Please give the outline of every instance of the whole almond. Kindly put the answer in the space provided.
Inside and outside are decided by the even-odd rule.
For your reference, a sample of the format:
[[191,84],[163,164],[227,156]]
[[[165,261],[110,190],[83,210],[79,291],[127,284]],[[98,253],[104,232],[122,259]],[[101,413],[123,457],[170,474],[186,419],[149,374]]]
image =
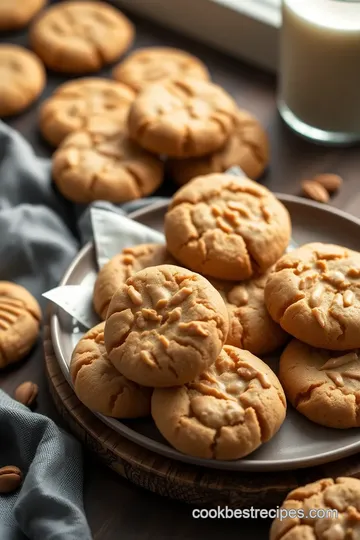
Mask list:
[[23,383],[19,385],[15,391],[15,399],[19,402],[23,404],[28,407],[31,407],[34,403],[37,397],[38,393],[38,385],[30,381],[29,381]]
[[303,194],[307,197],[319,202],[326,203],[329,201],[329,194],[325,188],[319,183],[312,180],[304,180],[301,185]]
[[334,192],[340,188],[343,182],[343,180],[339,175],[327,173],[326,174],[324,173],[325,174],[320,174],[313,177],[313,181],[315,181],[322,185],[329,193],[333,193]]
[[22,475],[21,471],[18,467],[14,466],[6,466],[1,468],[0,469],[0,494],[4,494],[12,492],[18,489],[22,482]]

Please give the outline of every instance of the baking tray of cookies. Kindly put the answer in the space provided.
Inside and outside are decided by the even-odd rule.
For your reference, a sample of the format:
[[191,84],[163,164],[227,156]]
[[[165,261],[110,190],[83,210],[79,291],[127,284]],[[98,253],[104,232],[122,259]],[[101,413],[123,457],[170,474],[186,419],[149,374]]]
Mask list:
[[[312,422],[289,405],[284,423],[274,437],[252,453],[238,460],[206,459],[191,456],[178,451],[167,443],[155,426],[151,419],[119,420],[95,413],[105,423],[117,432],[138,444],[159,454],[176,460],[201,466],[238,471],[273,471],[306,467],[333,461],[358,452],[360,447],[357,429],[334,429],[322,426]],[[355,250],[360,249],[359,231],[360,221],[344,213],[316,203],[287,195],[277,194],[278,199],[284,204],[291,218],[293,239],[299,246],[313,241],[342,245]],[[79,328],[75,327],[70,316],[58,310],[53,316],[51,324],[53,344],[61,366],[69,381],[69,364],[72,353],[78,339]],[[97,270],[93,244],[88,244],[78,255],[64,277],[61,285],[85,283],[93,284],[96,278]],[[132,214],[133,219],[158,231],[163,231],[164,218],[167,210],[167,204],[163,203]],[[269,356],[260,356],[277,374],[280,353]],[[300,365],[303,351],[297,351]],[[344,426],[337,427],[346,427],[346,414],[343,414]],[[323,358],[323,364],[330,359]]]

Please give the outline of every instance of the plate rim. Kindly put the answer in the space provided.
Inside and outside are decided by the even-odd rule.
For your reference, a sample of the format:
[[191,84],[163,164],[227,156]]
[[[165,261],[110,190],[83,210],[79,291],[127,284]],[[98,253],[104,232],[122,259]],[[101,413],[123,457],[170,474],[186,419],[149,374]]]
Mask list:
[[[309,464],[309,458],[283,459],[277,462],[274,468],[268,460],[251,461],[244,459],[236,460],[238,472],[278,472],[291,469],[299,469],[316,466],[343,459],[360,451],[360,442],[354,442],[341,449],[334,449],[329,452],[321,453],[312,459]],[[219,470],[228,470],[236,471],[230,468],[232,462],[198,458],[180,453],[169,445],[169,451],[161,452],[145,444],[144,448],[158,455],[162,455],[168,458],[194,465]],[[329,205],[310,200],[294,195],[279,193],[274,194],[280,201],[284,201],[314,208],[352,222],[360,228],[360,219],[344,211]],[[60,323],[58,315],[59,308],[53,306],[50,321],[50,332],[56,358],[68,383],[68,372],[63,355],[60,343]],[[79,251],[63,275],[58,287],[65,285],[81,259],[92,252],[94,248],[93,242],[89,240]],[[137,221],[142,217],[165,208],[169,203],[169,198],[148,205],[128,214],[129,218]],[[124,424],[124,429],[121,434],[139,445],[139,439],[152,440],[151,438],[138,433],[136,438],[132,436],[133,429]],[[91,412],[113,430],[112,422],[120,420],[109,418],[102,414],[92,411]],[[177,455],[168,455],[173,453]]]

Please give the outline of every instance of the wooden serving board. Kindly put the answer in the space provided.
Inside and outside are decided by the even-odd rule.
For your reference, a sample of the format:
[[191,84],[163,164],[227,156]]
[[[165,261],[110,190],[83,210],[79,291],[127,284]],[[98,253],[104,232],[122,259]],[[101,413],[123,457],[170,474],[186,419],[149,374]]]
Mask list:
[[47,323],[44,334],[44,345],[46,368],[51,394],[58,410],[75,436],[81,441],[107,465],[117,473],[139,486],[161,495],[199,506],[226,506],[240,508],[253,506],[257,508],[274,508],[282,502],[288,492],[298,486],[326,477],[351,476],[360,478],[360,454],[328,464],[312,468],[270,473],[220,471],[193,466],[165,458],[139,446],[114,432],[90,412],[78,399],[64,377],[58,364],[51,341],[50,328]]

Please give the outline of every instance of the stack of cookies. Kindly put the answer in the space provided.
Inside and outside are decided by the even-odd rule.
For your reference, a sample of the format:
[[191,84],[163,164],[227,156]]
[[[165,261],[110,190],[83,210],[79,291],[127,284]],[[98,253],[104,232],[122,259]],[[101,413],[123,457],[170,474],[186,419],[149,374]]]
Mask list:
[[124,249],[101,269],[96,280],[93,299],[95,310],[104,322],[87,334],[75,348],[71,365],[71,372],[76,393],[89,408],[107,415],[123,418],[141,416],[150,412],[160,432],[179,451],[199,457],[217,459],[238,459],[248,454],[273,437],[285,419],[286,401],[282,387],[275,373],[257,356],[270,353],[285,343],[288,334],[270,317],[265,307],[264,288],[272,267],[285,251],[290,241],[291,223],[286,209],[267,189],[248,179],[222,174],[212,174],[194,179],[178,191],[172,200],[165,218],[166,245],[146,244]]
[[115,81],[104,79],[80,79],[61,85],[42,106],[40,114],[40,127],[44,136],[52,145],[59,146],[53,157],[53,178],[60,191],[70,200],[83,203],[98,199],[120,203],[153,193],[163,181],[165,167],[176,182],[183,185],[197,175],[224,171],[231,166],[239,165],[249,177],[256,179],[261,175],[270,160],[267,137],[259,122],[246,112],[238,109],[234,101],[223,89],[209,81],[209,74],[205,66],[196,58],[185,52],[168,48],[150,48],[136,51],[113,70]]
[[294,407],[312,421],[328,427],[339,428],[360,427],[360,333],[359,329],[360,287],[360,253],[336,245],[314,243],[303,246],[280,259],[268,280],[265,289],[265,299],[266,305],[273,319],[295,338],[286,348],[280,359],[279,376],[289,400]]
[[[71,372],[77,395],[89,408],[117,418],[133,418],[151,413],[154,422],[165,439],[179,451],[202,458],[230,460],[246,456],[275,435],[286,417],[286,396],[296,409],[313,421],[329,427],[346,428],[360,425],[359,405],[360,375],[358,317],[360,297],[360,254],[339,246],[318,243],[310,244],[286,253],[291,238],[291,223],[287,210],[270,191],[249,179],[215,173],[193,179],[175,194],[166,213],[164,227],[167,245],[145,244],[126,248],[112,259],[100,270],[94,287],[93,302],[95,310],[103,322],[80,341],[73,354]],[[262,359],[288,343],[292,335],[294,339],[286,347],[281,357],[278,377]]]

